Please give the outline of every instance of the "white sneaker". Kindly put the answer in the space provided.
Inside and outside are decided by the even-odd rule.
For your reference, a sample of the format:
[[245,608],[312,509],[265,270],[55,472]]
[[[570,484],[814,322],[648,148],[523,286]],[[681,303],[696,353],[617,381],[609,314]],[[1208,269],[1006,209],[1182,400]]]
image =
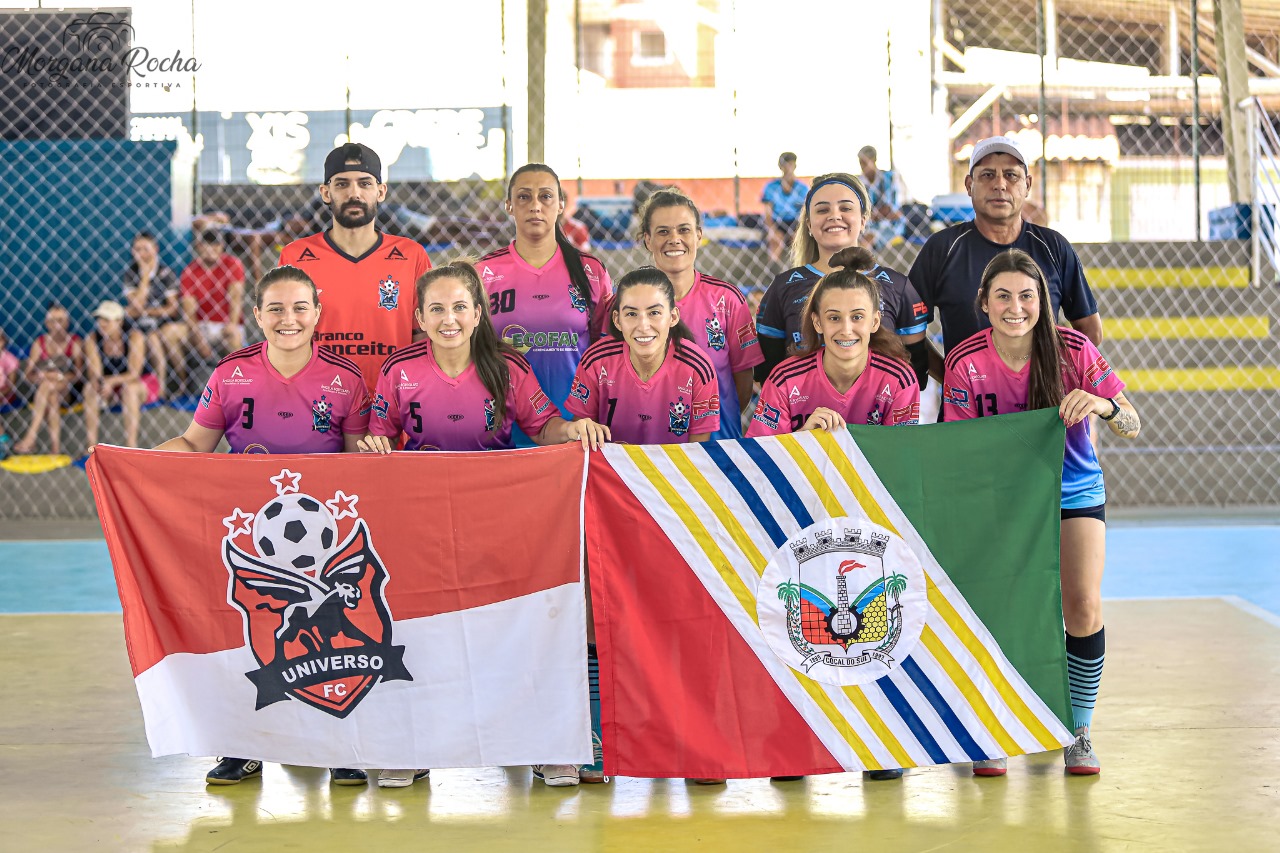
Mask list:
[[543,780],[546,785],[552,787],[570,787],[579,785],[579,766],[572,765],[546,764],[548,765],[532,765],[532,771],[535,776]]
[[396,769],[384,769],[379,772],[378,787],[391,788],[409,787],[416,781],[425,778],[429,775],[430,770]]

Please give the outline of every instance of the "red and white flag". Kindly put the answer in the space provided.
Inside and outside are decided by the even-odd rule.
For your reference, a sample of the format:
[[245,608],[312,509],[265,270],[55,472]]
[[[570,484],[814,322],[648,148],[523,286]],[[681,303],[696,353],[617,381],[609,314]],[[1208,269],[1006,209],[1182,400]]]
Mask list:
[[591,761],[581,540],[585,465],[581,449],[569,446],[512,453],[270,456],[215,456],[131,450],[102,446],[87,467],[118,582],[129,652],[152,754],[233,755],[308,766],[431,768]]

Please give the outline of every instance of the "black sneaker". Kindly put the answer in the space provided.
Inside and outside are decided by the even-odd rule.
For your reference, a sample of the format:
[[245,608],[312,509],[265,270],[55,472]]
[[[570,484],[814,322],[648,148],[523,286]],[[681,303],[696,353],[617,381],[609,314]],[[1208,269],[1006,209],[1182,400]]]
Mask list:
[[867,778],[873,781],[887,781],[896,780],[902,778],[904,770],[900,768],[895,768],[891,769],[886,769],[866,771]]
[[792,782],[802,780],[806,777],[802,775],[795,775],[791,776],[774,776],[770,779],[775,782]]
[[206,776],[206,783],[212,785],[235,785],[248,778],[261,776],[262,770],[262,762],[257,760],[236,758],[223,758]]
[[359,769],[337,768],[330,768],[331,783],[336,785],[351,786],[366,785],[368,780],[366,771]]

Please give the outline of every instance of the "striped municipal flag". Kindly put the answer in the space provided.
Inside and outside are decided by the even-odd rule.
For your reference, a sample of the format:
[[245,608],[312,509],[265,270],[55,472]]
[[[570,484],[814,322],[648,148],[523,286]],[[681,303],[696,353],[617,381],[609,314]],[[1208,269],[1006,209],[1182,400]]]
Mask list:
[[588,556],[600,659],[606,772],[631,776],[738,777],[804,774],[966,762],[1056,749],[1071,742],[1058,577],[1058,511],[1063,431],[1054,411],[899,430],[856,427],[848,433],[806,432],[776,438],[665,446],[612,446],[593,458],[587,500]]

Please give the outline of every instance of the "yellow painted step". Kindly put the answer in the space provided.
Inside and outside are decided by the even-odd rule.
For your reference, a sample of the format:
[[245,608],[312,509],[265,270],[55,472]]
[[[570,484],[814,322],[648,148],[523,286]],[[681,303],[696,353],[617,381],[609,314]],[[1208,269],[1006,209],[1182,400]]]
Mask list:
[[1227,288],[1247,288],[1250,283],[1250,269],[1246,267],[1153,267],[1128,268],[1108,267],[1085,267],[1085,276],[1091,288],[1204,287]]
[[1209,367],[1207,368],[1125,370],[1121,377],[1126,384],[1126,390],[1146,392],[1177,391],[1264,390],[1280,390],[1280,368],[1266,367]]
[[1201,316],[1130,318],[1104,318],[1104,331],[1106,339],[1113,340],[1189,339],[1267,339],[1270,335],[1270,317],[1263,315],[1244,315],[1240,316]]

